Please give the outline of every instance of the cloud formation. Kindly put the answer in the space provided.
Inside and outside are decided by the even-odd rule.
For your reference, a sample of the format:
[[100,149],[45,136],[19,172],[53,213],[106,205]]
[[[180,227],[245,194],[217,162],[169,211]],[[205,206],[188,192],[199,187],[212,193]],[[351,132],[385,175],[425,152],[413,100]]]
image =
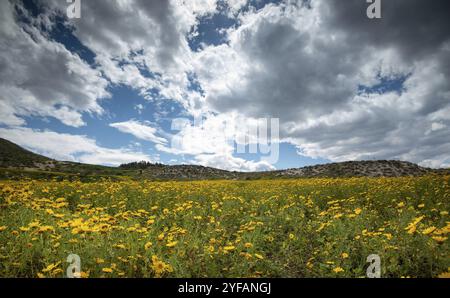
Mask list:
[[[279,154],[278,139],[273,138],[262,140],[257,138],[258,130],[258,122],[253,119],[246,119],[236,114],[225,114],[221,115],[202,115],[194,120],[193,123],[188,119],[184,118],[175,119],[172,123],[172,127],[174,134],[169,136],[171,141],[167,144],[160,144],[156,145],[156,149],[163,152],[181,156],[193,156],[193,163],[234,171],[256,171],[275,170],[273,164],[269,162],[271,157],[277,158],[276,154]],[[244,148],[246,152],[237,152],[242,154],[248,153],[257,160],[247,160],[236,156],[236,149],[238,144],[244,146],[255,143],[258,147],[265,143],[267,149],[264,155],[257,156],[255,152],[249,152],[249,148]],[[261,154],[261,149],[257,152]]]
[[[300,153],[312,157],[321,157],[336,161],[366,159],[402,159],[436,167],[448,164],[450,148],[449,120],[445,113],[450,107],[449,67],[450,59],[450,33],[442,29],[448,26],[449,19],[444,12],[449,3],[435,0],[431,5],[424,1],[390,1],[383,6],[384,16],[382,20],[370,20],[365,16],[367,5],[364,1],[330,1],[314,0],[308,5],[268,5],[258,11],[250,11],[240,15],[241,25],[228,31],[228,43],[217,46],[210,46],[198,54],[195,66],[199,81],[205,92],[205,104],[212,110],[218,113],[238,112],[249,117],[278,117],[282,124],[281,138],[297,146]],[[403,85],[382,93],[375,88],[384,82],[404,79]]]
[[[0,9],[0,104],[2,108],[0,112],[0,123],[10,125],[20,125],[26,123],[21,116],[30,116],[53,117],[58,119],[66,125],[78,127],[86,124],[81,117],[84,112],[100,114],[104,111],[99,104],[99,100],[110,96],[106,89],[108,83],[97,70],[93,69],[75,54],[67,50],[64,46],[49,39],[39,28],[45,24],[44,20],[31,18],[28,11],[21,6],[20,2],[1,1]],[[19,18],[26,20],[19,22]]]
[[[134,0],[116,1],[99,0],[83,2],[82,13],[82,19],[66,21],[74,29],[73,34],[87,47],[96,54],[95,60],[106,77],[114,84],[125,84],[140,91],[143,96],[150,100],[159,100],[150,90],[158,90],[162,97],[178,101],[188,107],[192,103],[184,101],[195,95],[188,89],[191,57],[192,53],[188,43],[188,36],[191,30],[198,22],[198,18],[216,12],[217,5],[216,0],[202,0],[192,1],[174,0],[170,1],[164,0],[149,1],[145,0]],[[67,5],[64,1],[54,0],[40,2],[47,7],[48,15],[61,14],[65,12]],[[152,78],[148,78],[148,73],[152,74]]]
[[121,132],[131,134],[137,138],[143,140],[149,141],[158,144],[166,144],[167,140],[161,137],[157,136],[157,129],[148,125],[148,123],[142,123],[138,121],[134,120],[128,120],[130,121],[115,123],[111,123],[110,126],[117,129]]
[[100,164],[114,166],[139,160],[153,161],[150,156],[141,152],[126,148],[112,149],[99,146],[94,139],[81,135],[77,135],[58,133],[52,131],[31,129],[22,127],[14,128],[0,128],[0,135],[5,138],[23,147],[48,157],[58,160],[78,162],[93,164]]

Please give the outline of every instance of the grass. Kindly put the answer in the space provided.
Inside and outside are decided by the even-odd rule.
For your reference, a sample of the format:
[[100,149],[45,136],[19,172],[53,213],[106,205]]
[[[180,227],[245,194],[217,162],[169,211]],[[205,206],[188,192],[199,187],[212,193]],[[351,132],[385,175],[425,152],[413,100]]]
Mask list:
[[131,178],[133,173],[128,173],[131,171],[117,171],[113,173],[108,172],[102,173],[103,172],[96,173],[64,172],[34,169],[28,169],[0,168],[0,180],[16,180],[27,181],[31,180],[40,181],[47,181],[51,180],[60,182],[63,181],[96,182],[105,180],[112,181],[116,181]]
[[448,275],[450,265],[448,239],[450,221],[448,216],[450,192],[449,182],[450,176],[427,176],[418,178],[368,178],[235,181],[157,182],[127,180],[119,181],[102,180],[90,183],[75,181],[44,181],[32,180],[0,182],[0,277],[64,277],[68,266],[66,259],[69,254],[80,255],[82,277],[365,277],[368,265],[366,257],[377,253],[381,258],[382,277],[435,277]]

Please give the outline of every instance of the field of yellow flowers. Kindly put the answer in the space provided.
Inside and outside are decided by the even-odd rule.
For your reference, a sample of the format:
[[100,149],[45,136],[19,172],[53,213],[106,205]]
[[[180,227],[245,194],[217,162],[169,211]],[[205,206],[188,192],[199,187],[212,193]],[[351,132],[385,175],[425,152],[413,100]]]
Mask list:
[[450,229],[449,209],[450,201],[450,176],[430,176],[418,178],[370,178],[231,181],[167,182],[133,181],[101,181],[93,183],[44,181],[0,181],[0,277],[66,277],[67,255],[76,254],[81,258],[81,277],[366,277],[367,255],[376,254],[381,257],[381,277],[444,277],[449,275],[450,255],[448,236]]

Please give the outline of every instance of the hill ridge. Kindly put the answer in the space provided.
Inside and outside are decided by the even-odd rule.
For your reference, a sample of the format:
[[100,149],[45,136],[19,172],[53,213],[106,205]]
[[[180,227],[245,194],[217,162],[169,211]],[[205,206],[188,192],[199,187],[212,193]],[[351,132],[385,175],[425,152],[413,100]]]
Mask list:
[[252,179],[293,178],[313,178],[366,177],[387,177],[420,176],[431,174],[450,174],[450,169],[430,169],[407,161],[391,160],[350,161],[315,165],[288,169],[263,172],[242,172],[230,171],[198,165],[174,165],[154,164],[143,162],[136,162],[122,165],[118,167],[110,167],[55,160],[29,151],[10,141],[0,138],[0,168],[7,169],[18,169],[24,171],[36,171],[64,173],[83,176],[89,175],[94,176],[127,176],[138,179],[163,180],[194,180],[217,179],[239,180]]

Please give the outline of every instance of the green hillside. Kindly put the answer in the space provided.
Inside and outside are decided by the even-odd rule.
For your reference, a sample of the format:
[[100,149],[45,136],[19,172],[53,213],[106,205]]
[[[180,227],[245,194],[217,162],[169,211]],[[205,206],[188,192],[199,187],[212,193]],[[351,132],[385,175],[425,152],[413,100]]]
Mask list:
[[52,160],[48,158],[31,152],[7,140],[0,138],[0,167],[35,167],[39,164],[44,163],[51,162]]
[[422,176],[430,174],[449,174],[449,169],[435,169],[425,168],[409,162],[392,160],[360,161],[353,161],[310,166],[300,168],[263,172],[234,172],[196,165],[174,165],[154,164],[146,162],[135,162],[115,167],[85,164],[66,161],[58,161],[30,152],[11,142],[0,138],[0,179],[21,179],[26,177],[34,179],[61,179],[93,181],[108,177],[118,179],[125,177],[141,180],[169,181],[174,180],[207,180],[216,179],[239,180],[294,178],[331,178],[354,177],[391,177]]

